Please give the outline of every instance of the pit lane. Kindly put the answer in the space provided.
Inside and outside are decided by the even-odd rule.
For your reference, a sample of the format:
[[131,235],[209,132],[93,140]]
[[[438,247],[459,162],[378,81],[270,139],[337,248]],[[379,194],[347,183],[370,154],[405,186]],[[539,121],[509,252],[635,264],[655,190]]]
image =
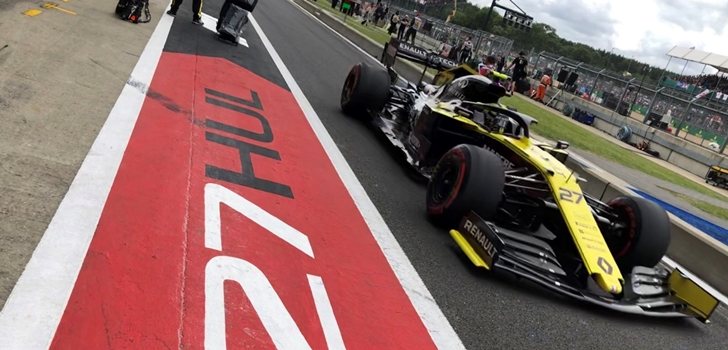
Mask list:
[[728,319],[725,307],[717,311],[710,326],[688,319],[656,319],[626,315],[564,299],[530,283],[506,276],[496,276],[478,271],[470,267],[445,232],[428,223],[424,214],[424,187],[410,179],[401,165],[392,157],[388,147],[377,139],[367,126],[343,115],[338,108],[339,93],[347,72],[354,63],[371,59],[286,0],[260,2],[255,16],[312,105],[433,296],[466,346],[472,349],[501,348],[568,348],[595,349],[599,348],[676,349],[688,348],[721,349],[728,347]]

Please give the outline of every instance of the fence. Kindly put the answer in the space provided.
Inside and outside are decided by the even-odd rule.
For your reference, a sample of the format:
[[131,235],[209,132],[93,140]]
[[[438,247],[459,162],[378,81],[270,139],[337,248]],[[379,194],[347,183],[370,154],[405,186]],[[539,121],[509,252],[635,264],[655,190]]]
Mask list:
[[563,93],[571,93],[611,111],[611,122],[616,124],[628,117],[649,124],[686,140],[717,152],[727,154],[726,147],[728,140],[728,102],[722,99],[723,95],[714,92],[702,98],[695,98],[702,89],[694,87],[679,88],[669,76],[665,76],[659,85],[646,83],[641,79],[625,76],[546,52],[541,52],[530,57],[535,79],[547,68],[552,69],[555,79],[563,71],[562,75],[568,77],[569,73],[573,73],[575,79],[562,87]]
[[[423,28],[419,31],[415,39],[416,45],[438,51],[443,43],[451,47],[456,47],[469,37],[474,45],[471,59],[476,59],[485,55],[502,56],[507,56],[511,51],[513,40],[486,32],[467,28],[419,13],[420,17],[424,20]],[[388,16],[391,16],[395,11],[399,11],[402,17],[407,16],[412,19],[415,14],[414,9],[415,3],[405,0],[394,0],[389,3],[389,11]]]

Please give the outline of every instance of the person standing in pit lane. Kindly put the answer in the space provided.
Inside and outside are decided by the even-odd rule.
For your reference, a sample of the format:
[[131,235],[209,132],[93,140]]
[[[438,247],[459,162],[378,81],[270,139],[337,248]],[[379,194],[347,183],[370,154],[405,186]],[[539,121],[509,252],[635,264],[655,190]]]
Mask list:
[[512,75],[514,84],[514,88],[519,91],[523,91],[523,88],[527,82],[523,80],[527,77],[527,69],[528,61],[525,56],[525,51],[520,51],[518,55],[507,68],[508,70],[513,69],[513,73]]
[[395,32],[397,31],[397,27],[400,20],[399,13],[399,11],[396,11],[392,16],[390,19],[390,25],[388,29],[388,32],[390,36]]
[[[201,18],[202,12],[203,0],[192,0],[192,5],[193,17],[192,22],[197,25],[203,25]],[[171,9],[166,13],[172,16],[176,16],[178,10],[184,0],[172,0]]]
[[398,34],[397,38],[401,41],[403,38],[406,30],[410,23],[410,21],[408,15],[405,15],[400,21],[399,27],[398,30]]

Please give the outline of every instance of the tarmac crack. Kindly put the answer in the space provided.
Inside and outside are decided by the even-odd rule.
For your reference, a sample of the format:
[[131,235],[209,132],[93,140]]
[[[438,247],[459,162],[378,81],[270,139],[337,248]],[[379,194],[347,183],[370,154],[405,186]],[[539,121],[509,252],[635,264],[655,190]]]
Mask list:
[[[178,336],[178,348],[183,349],[183,335],[185,312],[186,271],[188,260],[189,221],[190,208],[191,185],[193,154],[194,124],[192,124],[189,134],[189,147],[188,160],[187,187],[185,193],[185,219],[183,223],[183,230],[184,237],[182,243],[183,255],[181,276],[180,303],[180,311],[179,326],[177,334]],[[195,109],[196,90],[193,87],[192,96],[192,108],[189,114],[192,119],[194,119],[193,113]],[[197,58],[196,58],[194,82],[193,86],[197,86]]]
[[105,334],[108,349],[113,349],[112,345],[109,327],[108,322],[108,317],[106,312],[105,303],[101,302],[101,312],[102,312]]

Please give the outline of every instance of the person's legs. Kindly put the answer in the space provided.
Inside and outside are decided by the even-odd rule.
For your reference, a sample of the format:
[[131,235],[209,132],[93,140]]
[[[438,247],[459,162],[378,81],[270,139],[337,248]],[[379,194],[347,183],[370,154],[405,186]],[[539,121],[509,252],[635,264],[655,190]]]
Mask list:
[[232,2],[231,0],[225,0],[225,1],[222,6],[218,18],[216,29],[219,33],[219,30],[221,26],[227,12]]
[[541,84],[540,83],[538,87],[536,93],[535,100],[542,102],[543,102],[543,98],[545,97],[545,85]]
[[411,41],[413,46],[414,44],[415,46],[415,39],[417,32],[417,30],[413,29],[412,28],[411,35],[412,41]]
[[167,13],[171,15],[176,15],[177,11],[178,11],[179,7],[183,2],[183,0],[172,0],[171,7],[169,11]]
[[202,24],[201,19],[202,12],[203,0],[193,0],[192,4],[193,18],[193,22],[197,24]]

